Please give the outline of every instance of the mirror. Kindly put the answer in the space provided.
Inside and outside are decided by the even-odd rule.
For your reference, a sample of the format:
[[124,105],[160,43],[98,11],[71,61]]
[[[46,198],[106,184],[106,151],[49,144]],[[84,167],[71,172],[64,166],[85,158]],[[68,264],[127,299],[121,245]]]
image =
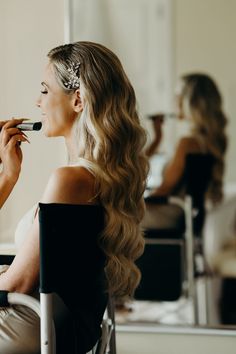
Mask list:
[[[136,91],[139,110],[142,122],[151,137],[153,133],[151,127],[151,123],[146,119],[147,115],[157,112],[173,112],[174,90],[178,77],[185,73],[193,71],[202,71],[208,73],[215,79],[219,86],[224,100],[224,108],[229,119],[228,128],[229,148],[227,154],[225,182],[226,197],[220,208],[211,211],[207,216],[204,233],[205,240],[206,256],[209,264],[227,237],[236,235],[234,222],[236,213],[236,168],[234,162],[236,143],[233,137],[236,133],[236,122],[234,118],[236,111],[236,73],[235,69],[236,57],[233,35],[236,29],[234,15],[236,11],[236,3],[232,1],[207,0],[203,2],[192,0],[102,0],[98,1],[88,0],[68,0],[67,5],[68,24],[67,31],[69,41],[84,40],[97,41],[107,46],[115,52],[121,60],[128,75]],[[193,310],[190,303],[182,299],[174,303],[157,304],[137,302],[131,310],[125,315],[120,312],[120,321],[153,323],[193,325]],[[207,290],[208,326],[221,326],[219,311],[220,298],[222,295],[221,285],[228,286],[220,277],[210,277],[207,282]],[[183,128],[175,119],[167,119],[164,126],[164,138],[162,149],[168,155],[174,147],[179,133]],[[199,323],[206,325],[206,314],[202,308]],[[236,278],[235,273],[230,280],[234,285]],[[234,319],[231,324],[236,324],[236,311]]]

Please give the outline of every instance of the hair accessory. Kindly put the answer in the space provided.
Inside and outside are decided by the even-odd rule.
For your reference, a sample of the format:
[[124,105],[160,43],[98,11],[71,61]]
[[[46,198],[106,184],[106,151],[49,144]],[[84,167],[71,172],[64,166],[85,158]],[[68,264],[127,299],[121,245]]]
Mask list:
[[67,70],[69,74],[69,81],[65,82],[64,85],[65,85],[67,89],[76,89],[80,87],[80,81],[79,79],[80,75],[79,71],[80,65],[80,63],[75,64],[77,63],[72,62],[70,66]]

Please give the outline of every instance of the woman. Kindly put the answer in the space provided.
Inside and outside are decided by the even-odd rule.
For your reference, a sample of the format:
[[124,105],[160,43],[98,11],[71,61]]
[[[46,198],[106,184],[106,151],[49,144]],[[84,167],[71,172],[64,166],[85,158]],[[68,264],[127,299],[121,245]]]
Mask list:
[[[225,130],[227,120],[222,108],[222,100],[221,95],[214,81],[208,75],[202,74],[195,73],[182,76],[177,96],[177,116],[181,119],[187,119],[190,124],[190,134],[180,139],[173,157],[166,166],[164,171],[162,184],[157,188],[151,192],[150,196],[160,196],[172,194],[179,194],[184,189],[183,180],[185,168],[186,154],[204,153],[209,153],[214,157],[214,161],[212,175],[207,193],[207,198],[214,204],[221,201],[223,195],[222,188],[225,163],[224,161],[227,144],[227,140]],[[155,123],[155,131],[160,131],[161,120],[156,118]],[[160,141],[156,138],[155,141]]]
[[[101,45],[89,42],[77,42],[77,43],[60,46],[51,50],[48,55],[49,60],[44,72],[41,95],[36,103],[42,112],[42,121],[44,134],[49,137],[64,136],[69,157],[69,165],[57,169],[50,177],[41,201],[45,203],[101,204],[105,210],[105,227],[101,236],[101,246],[107,258],[106,273],[110,293],[119,297],[131,297],[139,282],[140,274],[133,261],[142,254],[144,243],[140,226],[144,211],[143,195],[148,167],[143,149],[146,139],[144,131],[140,125],[136,107],[135,93],[116,55]],[[0,289],[32,294],[38,286],[39,266],[38,221],[37,210],[34,210],[35,218],[12,265],[0,276]],[[38,322],[32,313],[22,315],[16,308],[14,313],[5,320],[1,312],[3,322],[0,334],[0,348],[4,348],[4,354],[19,353],[17,340],[5,341],[4,333],[9,324],[19,330],[16,323],[20,317],[22,322],[20,328],[23,340],[22,353],[38,352]],[[30,337],[32,343],[28,344],[29,333],[35,333]]]
[[19,142],[23,142],[28,141],[25,134],[14,126],[18,124],[22,123],[23,120],[19,119],[13,119],[9,121],[0,121],[0,162],[2,163],[0,175],[0,208],[1,208],[10,194],[16,183],[19,177],[20,171],[21,170],[22,154],[20,147]]

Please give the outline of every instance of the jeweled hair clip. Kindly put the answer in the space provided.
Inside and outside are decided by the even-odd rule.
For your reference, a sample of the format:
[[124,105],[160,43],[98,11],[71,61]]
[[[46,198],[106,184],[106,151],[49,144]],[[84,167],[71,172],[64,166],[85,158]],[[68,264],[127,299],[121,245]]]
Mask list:
[[65,82],[64,83],[67,89],[78,89],[80,86],[80,79],[79,81],[80,75],[79,71],[80,65],[80,63],[71,63],[70,67],[67,70],[69,74],[69,81]]

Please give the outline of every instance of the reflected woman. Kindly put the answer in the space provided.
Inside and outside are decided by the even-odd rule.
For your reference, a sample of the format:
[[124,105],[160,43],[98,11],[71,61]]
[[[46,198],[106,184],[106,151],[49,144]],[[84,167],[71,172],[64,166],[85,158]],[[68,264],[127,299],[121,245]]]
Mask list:
[[[227,145],[227,139],[225,131],[227,120],[222,108],[222,97],[216,84],[209,75],[195,73],[182,76],[179,85],[177,95],[177,116],[181,119],[185,119],[189,121],[190,125],[190,134],[180,139],[173,157],[168,163],[164,169],[163,180],[162,184],[151,192],[150,196],[160,196],[172,194],[178,194],[182,187],[183,178],[185,169],[186,154],[210,153],[214,158],[214,162],[212,176],[207,193],[207,197],[214,203],[221,201],[223,195],[222,188],[225,165],[225,156]],[[162,120],[157,118],[154,122],[155,126],[155,132],[158,132],[157,145],[160,139],[159,139]],[[156,149],[152,148],[152,152]]]

